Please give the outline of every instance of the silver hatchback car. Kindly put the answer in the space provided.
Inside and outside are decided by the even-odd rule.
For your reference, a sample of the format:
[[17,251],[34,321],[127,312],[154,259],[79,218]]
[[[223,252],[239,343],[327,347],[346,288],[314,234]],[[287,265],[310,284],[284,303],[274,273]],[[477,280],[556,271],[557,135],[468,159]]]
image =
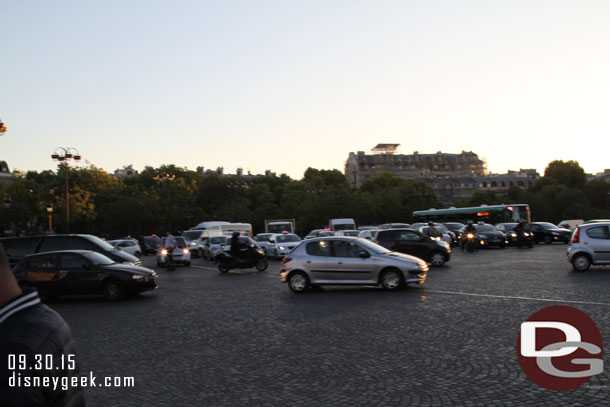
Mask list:
[[301,293],[307,290],[310,286],[333,285],[381,285],[388,290],[395,290],[409,284],[423,284],[427,276],[428,266],[426,262],[416,257],[389,251],[383,247],[365,239],[353,237],[322,237],[302,241],[297,247],[286,256],[282,262],[280,270],[282,282],[288,283],[289,288],[296,293]]
[[600,223],[581,224],[574,229],[567,252],[567,260],[572,263],[574,269],[578,271],[586,271],[592,265],[610,265],[610,222],[598,222]]

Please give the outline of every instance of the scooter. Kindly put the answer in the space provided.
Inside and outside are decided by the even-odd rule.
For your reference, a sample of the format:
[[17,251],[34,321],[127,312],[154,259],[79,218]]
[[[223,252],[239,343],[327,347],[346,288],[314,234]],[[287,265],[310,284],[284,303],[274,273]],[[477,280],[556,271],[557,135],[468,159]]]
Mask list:
[[245,247],[239,249],[242,255],[243,256],[235,257],[225,252],[220,252],[213,258],[219,263],[218,268],[221,273],[226,273],[232,269],[238,269],[255,268],[259,271],[265,271],[268,266],[264,251],[258,247],[252,242]]

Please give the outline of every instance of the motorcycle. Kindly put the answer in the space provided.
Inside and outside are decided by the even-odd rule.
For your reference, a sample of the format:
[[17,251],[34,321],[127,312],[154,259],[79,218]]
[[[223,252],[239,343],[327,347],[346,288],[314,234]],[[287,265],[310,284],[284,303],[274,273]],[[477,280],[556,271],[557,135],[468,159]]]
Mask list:
[[517,233],[517,247],[521,249],[521,246],[527,246],[528,248],[532,248],[533,246],[533,238],[532,233],[523,230],[515,232]]
[[221,273],[226,273],[232,269],[238,269],[255,268],[259,271],[266,271],[268,264],[264,252],[253,240],[249,239],[248,243],[239,248],[241,255],[236,257],[226,252],[220,252],[213,258],[219,263],[218,268]]
[[477,243],[475,234],[470,232],[465,235],[465,240],[463,250],[464,246],[468,252],[473,252],[478,249],[478,245]]

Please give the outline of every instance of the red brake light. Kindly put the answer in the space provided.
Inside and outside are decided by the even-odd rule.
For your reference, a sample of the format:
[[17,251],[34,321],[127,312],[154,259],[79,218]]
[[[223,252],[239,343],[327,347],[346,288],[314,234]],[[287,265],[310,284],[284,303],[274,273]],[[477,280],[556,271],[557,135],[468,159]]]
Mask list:
[[291,261],[292,259],[293,258],[286,257],[282,260],[281,264],[285,264]]
[[576,229],[573,236],[572,243],[579,243],[579,234],[580,228],[576,228]]

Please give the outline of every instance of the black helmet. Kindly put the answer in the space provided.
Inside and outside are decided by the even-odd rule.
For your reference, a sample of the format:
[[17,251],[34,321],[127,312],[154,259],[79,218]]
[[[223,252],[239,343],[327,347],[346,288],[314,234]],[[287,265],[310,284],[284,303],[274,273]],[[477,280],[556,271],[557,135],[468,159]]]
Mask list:
[[235,238],[239,237],[240,235],[240,233],[236,231],[235,230],[232,234],[232,237]]

